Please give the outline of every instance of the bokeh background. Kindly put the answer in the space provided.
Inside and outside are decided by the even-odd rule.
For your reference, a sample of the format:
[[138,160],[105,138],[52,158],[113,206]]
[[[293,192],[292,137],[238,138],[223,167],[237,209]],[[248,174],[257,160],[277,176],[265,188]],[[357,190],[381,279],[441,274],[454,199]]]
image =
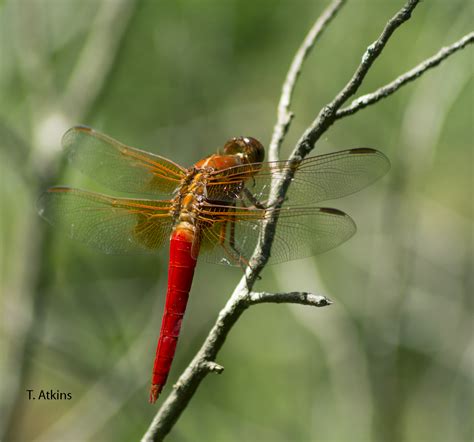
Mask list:
[[[171,2],[147,0],[5,0],[0,2],[0,194],[1,284],[0,427],[3,440],[80,440],[127,441],[140,439],[157,409],[147,403],[149,380],[166,289],[167,253],[154,257],[104,256],[53,231],[36,213],[35,200],[52,183],[100,189],[63,163],[59,139],[68,126],[87,124],[126,143],[158,153],[187,166],[213,151],[232,136],[246,134],[269,143],[282,83],[295,50],[327,2],[308,0],[184,0]],[[377,147],[391,158],[392,170],[382,181],[351,197],[326,204],[349,212],[359,225],[358,234],[346,244],[322,256],[267,268],[255,289],[274,291],[304,290],[327,294],[336,303],[325,309],[282,305],[257,305],[246,312],[231,333],[217,361],[226,368],[221,376],[208,375],[169,437],[169,441],[354,441],[407,440],[469,441],[474,437],[473,237],[472,186],[473,111],[472,48],[467,48],[386,100],[336,123],[316,146],[315,154],[360,146]],[[348,3],[327,30],[306,63],[294,97],[295,118],[281,153],[286,158],[303,130],[350,77],[365,50],[403,1],[356,0]],[[398,30],[371,71],[360,92],[369,93],[471,30],[474,4],[471,0],[439,0],[421,3],[408,23]],[[241,275],[241,270],[199,263],[177,353],[165,395],[194,355]],[[71,392],[71,401],[28,401],[26,389]]]

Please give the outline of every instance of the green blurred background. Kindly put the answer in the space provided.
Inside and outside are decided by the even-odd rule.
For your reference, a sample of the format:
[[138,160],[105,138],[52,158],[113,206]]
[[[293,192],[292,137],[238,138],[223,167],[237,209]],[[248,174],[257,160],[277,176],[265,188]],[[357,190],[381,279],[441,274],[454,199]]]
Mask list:
[[[5,0],[0,2],[0,175],[1,273],[0,438],[7,440],[138,440],[158,408],[148,405],[148,387],[163,305],[167,272],[166,252],[156,258],[101,255],[54,232],[36,213],[35,200],[51,183],[93,188],[97,186],[63,165],[59,139],[68,126],[87,124],[126,143],[161,154],[187,166],[213,151],[234,135],[252,135],[268,145],[275,119],[281,85],[296,48],[327,2],[318,0],[184,0],[171,2],[147,0]],[[390,157],[393,170],[381,181],[357,195],[326,204],[349,212],[359,225],[358,233],[350,242],[322,256],[267,268],[255,289],[272,291],[305,290],[329,295],[336,303],[325,309],[267,304],[250,308],[235,326],[217,360],[226,369],[221,376],[208,375],[169,437],[169,441],[352,441],[407,440],[469,441],[474,437],[472,177],[473,111],[472,48],[468,48],[386,100],[336,123],[316,146],[315,154],[359,146],[377,147]],[[351,76],[366,46],[372,42],[403,1],[354,0],[344,7],[307,60],[295,93],[293,109],[296,115],[281,156],[286,158],[303,130]],[[474,2],[467,0],[422,1],[407,24],[398,30],[368,76],[360,92],[369,93],[471,30]],[[241,270],[199,263],[166,395],[199,347],[241,275]],[[71,401],[28,401],[26,389],[72,392]]]

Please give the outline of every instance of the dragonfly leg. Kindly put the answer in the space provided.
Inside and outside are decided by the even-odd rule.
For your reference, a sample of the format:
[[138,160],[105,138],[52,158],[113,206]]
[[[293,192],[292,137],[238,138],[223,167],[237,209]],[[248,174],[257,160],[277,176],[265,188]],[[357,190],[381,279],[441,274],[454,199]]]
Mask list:
[[[242,192],[247,199],[249,200],[253,207],[261,209],[266,209],[267,207],[265,203],[259,201],[256,196],[251,193],[249,189],[245,188],[244,188]],[[245,202],[241,203],[246,207]]]
[[[273,204],[268,204],[268,201],[262,201],[264,202],[259,201],[257,197],[253,194],[251,193],[249,189],[245,188],[242,191],[243,195],[249,200],[251,204],[250,208],[257,208],[265,210],[274,207],[281,205],[288,198],[280,198]],[[242,201],[242,205],[245,207],[249,207],[244,203],[246,202]]]
[[[240,266],[243,271],[249,263],[242,255],[238,249],[235,244],[235,219],[231,221],[227,220],[222,223],[219,235],[219,242],[225,251],[234,261],[238,260]],[[230,224],[230,230],[229,245],[231,250],[230,251],[225,242],[226,238],[226,229],[229,222]],[[230,209],[230,211],[235,211],[235,202]]]
[[[243,257],[241,253],[237,248],[235,244],[235,221],[231,222],[230,229],[230,235],[229,242],[230,246],[235,253],[239,256],[239,263],[243,271],[245,270],[245,267],[249,265],[249,261]],[[234,211],[235,209],[235,202],[234,204]]]

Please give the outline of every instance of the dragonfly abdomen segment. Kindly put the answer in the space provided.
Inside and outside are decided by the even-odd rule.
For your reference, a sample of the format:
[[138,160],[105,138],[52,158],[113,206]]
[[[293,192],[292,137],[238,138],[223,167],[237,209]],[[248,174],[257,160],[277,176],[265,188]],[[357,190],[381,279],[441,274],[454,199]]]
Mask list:
[[152,377],[152,384],[150,394],[150,402],[154,403],[157,399],[165,384],[172,364],[183,318],[187,305],[189,293],[192,283],[196,261],[192,254],[194,234],[190,231],[178,225],[173,232],[170,243],[170,257],[168,275],[168,286],[159,340],[158,341]]

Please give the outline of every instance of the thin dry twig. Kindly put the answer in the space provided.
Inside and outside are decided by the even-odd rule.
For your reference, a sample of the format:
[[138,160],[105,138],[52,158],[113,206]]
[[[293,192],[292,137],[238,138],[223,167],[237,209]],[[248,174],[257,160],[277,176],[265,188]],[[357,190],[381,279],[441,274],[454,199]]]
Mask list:
[[471,32],[449,46],[441,48],[436,54],[422,62],[409,71],[399,76],[393,81],[371,93],[362,96],[353,101],[350,105],[344,108],[340,109],[336,112],[336,119],[351,115],[364,108],[377,102],[382,99],[387,97],[409,82],[414,81],[428,70],[437,66],[451,55],[464,48],[469,44],[474,43],[474,32]]
[[294,115],[290,110],[291,101],[296,82],[299,76],[304,62],[316,42],[322,34],[331,20],[337,13],[344,4],[346,0],[335,0],[327,7],[316,21],[306,36],[294,57],[283,85],[277,112],[277,121],[274,128],[268,151],[269,161],[275,161],[279,160],[279,153],[282,142],[288,130]]
[[[254,304],[266,302],[290,302],[316,306],[328,305],[331,303],[327,298],[305,293],[289,293],[281,294],[255,293],[251,291],[252,287],[269,258],[277,219],[272,217],[264,226],[258,245],[242,278],[225,306],[220,312],[216,321],[199,351],[180,377],[175,387],[162,405],[141,441],[160,441],[167,435],[194,394],[200,383],[210,371],[215,371],[213,363],[229,332],[246,308]],[[390,37],[397,28],[409,19],[419,0],[408,0],[404,7],[389,20],[379,38],[367,48],[358,67],[350,80],[329,104],[323,107],[317,117],[304,133],[296,145],[289,159],[297,165],[313,148],[316,142],[321,136],[338,118],[337,112],[347,99],[356,93],[370,68],[381,53]],[[277,121],[272,138],[273,155],[278,155],[277,151],[286,133],[291,118],[289,110],[292,92],[306,54],[312,46],[303,44],[299,49],[303,55],[294,59],[299,61],[291,68],[286,80],[288,89],[283,88],[282,94],[287,94],[280,101]],[[277,208],[283,200],[292,177],[291,172],[276,182],[272,201]],[[332,6],[338,5],[330,18],[336,13],[340,6],[340,1],[333,1]],[[319,17],[318,22],[328,23],[329,19],[323,20]],[[316,23],[310,32],[317,28]],[[330,6],[324,13],[332,10]],[[312,40],[308,36],[306,42]]]
[[251,305],[263,303],[288,303],[299,304],[318,307],[324,307],[332,304],[332,301],[328,297],[321,295],[316,295],[311,293],[305,292],[272,293],[264,292],[251,292],[249,295],[249,304]]
[[[378,39],[368,46],[362,57],[361,62],[349,81],[330,103],[323,107],[317,117],[304,133],[298,142],[289,159],[297,163],[300,161],[313,149],[316,142],[327,129],[333,124],[336,119],[336,113],[349,97],[355,94],[365,78],[367,73],[384,48],[394,31],[410,18],[412,12],[418,4],[420,0],[408,0],[406,4],[389,20]],[[286,188],[289,183],[291,176],[282,181],[287,181]]]
[[[301,136],[289,158],[289,162],[296,166],[292,168],[287,168],[283,176],[278,180],[272,181],[272,191],[269,204],[277,208],[281,206],[297,166],[311,151],[318,140],[336,120],[336,113],[348,98],[357,92],[371,66],[379,56],[395,30],[410,18],[412,12],[420,0],[408,0],[406,4],[388,21],[378,39],[368,46],[362,57],[361,62],[348,82],[329,104],[323,107],[314,121]],[[276,210],[264,225],[261,234],[259,243],[250,261],[252,271],[245,273],[249,291],[268,260],[276,228],[277,216]]]

